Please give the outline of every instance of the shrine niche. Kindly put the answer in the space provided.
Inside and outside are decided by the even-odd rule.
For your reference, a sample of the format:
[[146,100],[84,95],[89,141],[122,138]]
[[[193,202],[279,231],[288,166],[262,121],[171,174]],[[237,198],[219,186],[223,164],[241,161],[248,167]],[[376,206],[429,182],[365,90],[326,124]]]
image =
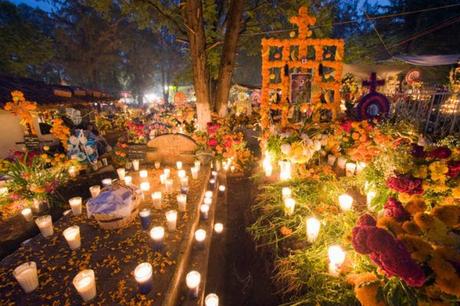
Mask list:
[[340,83],[343,67],[344,41],[340,39],[321,39],[311,38],[312,33],[310,27],[316,23],[316,18],[309,15],[307,7],[300,7],[298,16],[290,17],[290,22],[298,27],[297,35],[291,32],[291,38],[285,39],[268,38],[262,40],[262,79],[261,102],[261,123],[263,128],[267,128],[273,123],[280,123],[281,127],[297,127],[307,116],[313,116],[314,122],[330,122],[335,118],[340,105]]

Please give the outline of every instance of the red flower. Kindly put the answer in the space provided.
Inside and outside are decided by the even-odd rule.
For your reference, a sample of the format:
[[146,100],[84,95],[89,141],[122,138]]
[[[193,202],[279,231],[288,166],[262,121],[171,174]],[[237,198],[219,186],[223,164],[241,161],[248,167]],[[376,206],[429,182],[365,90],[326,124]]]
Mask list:
[[207,125],[207,129],[208,133],[210,136],[215,135],[220,127],[220,125],[216,123],[208,122]]
[[347,121],[342,122],[340,126],[345,132],[350,133],[352,129],[352,122],[351,120],[347,120]]
[[449,148],[445,147],[439,147],[433,150],[428,153],[428,157],[430,157],[436,159],[445,159],[450,157],[452,152],[451,151]]
[[218,145],[218,141],[214,138],[212,138],[208,140],[208,145],[211,147],[216,147]]
[[454,178],[458,177],[460,173],[460,161],[454,161],[450,163],[449,162],[448,169],[448,176]]
[[406,220],[410,219],[410,214],[407,212],[399,201],[392,197],[389,197],[387,201],[384,206],[384,215],[387,216],[391,217],[395,219],[400,222]]
[[232,138],[231,137],[227,137],[224,141],[224,145],[226,148],[230,148],[232,146],[233,142]]
[[410,176],[404,175],[398,175],[395,177],[390,177],[387,181],[387,186],[392,189],[399,192],[406,193],[410,195],[418,194],[422,194],[423,192],[422,183],[422,179],[414,178]]

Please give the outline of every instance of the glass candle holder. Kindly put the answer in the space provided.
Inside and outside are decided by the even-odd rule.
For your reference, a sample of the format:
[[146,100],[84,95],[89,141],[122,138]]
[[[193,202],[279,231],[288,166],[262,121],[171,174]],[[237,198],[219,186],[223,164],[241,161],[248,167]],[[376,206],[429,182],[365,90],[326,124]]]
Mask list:
[[73,197],[69,199],[69,204],[72,211],[73,215],[77,216],[81,214],[82,212],[82,197]]
[[176,164],[176,168],[179,170],[181,170],[183,166],[183,165],[182,161],[177,161]]
[[23,216],[26,222],[28,222],[32,221],[33,217],[32,209],[30,208],[24,208],[21,212],[21,213]]
[[178,210],[181,212],[185,212],[186,210],[187,199],[187,195],[181,193],[177,195]]
[[191,171],[192,178],[196,180],[198,177],[198,172],[199,172],[198,168],[196,168],[195,166],[190,169]]
[[161,209],[162,205],[162,193],[158,191],[157,191],[153,193],[152,192],[151,196],[153,204],[153,207],[156,209]]
[[200,207],[200,215],[202,220],[207,220],[209,215],[209,206],[204,204],[203,203]]
[[340,269],[345,260],[346,256],[346,254],[340,246],[336,245],[333,245],[328,248],[329,268],[329,272],[330,274],[335,276],[339,275],[340,271]]
[[50,215],[46,215],[44,216],[38,217],[35,221],[43,237],[48,237],[52,236],[54,232],[53,227],[52,218]]
[[39,285],[38,275],[37,270],[36,263],[32,261],[31,262],[27,262],[20,265],[13,270],[13,275],[25,293],[29,293],[35,290]]
[[206,231],[203,229],[197,229],[194,234],[197,248],[199,249],[203,249],[205,244],[204,242],[206,238]]
[[164,188],[165,192],[169,193],[172,192],[173,192],[173,180],[171,179],[166,179],[165,181]]
[[170,210],[165,213],[167,224],[168,231],[170,231],[171,232],[176,230],[177,222],[177,211],[175,210]]
[[132,180],[133,182],[132,176],[126,176],[125,175],[124,180],[126,186],[131,186],[132,184]]
[[219,297],[214,293],[209,293],[205,298],[205,306],[219,306]]
[[320,221],[317,219],[313,217],[311,217],[306,220],[306,227],[307,241],[311,243],[313,243],[317,238],[319,234],[320,226]]
[[140,264],[135,268],[135,269],[134,273],[135,279],[138,284],[139,292],[142,294],[146,294],[148,293],[152,290],[153,286],[153,276],[152,278],[153,272],[152,265],[149,263],[145,262]]
[[160,226],[155,226],[157,227],[153,227],[150,231],[150,236],[153,242],[153,249],[154,251],[158,251],[162,249],[163,248],[164,238],[165,233],[164,228]]
[[161,162],[159,161],[155,161],[154,165],[155,169],[158,169],[156,170],[160,169],[161,165]]
[[292,192],[291,188],[287,187],[283,187],[282,190],[282,197],[284,201],[287,197],[288,198],[292,197]]
[[139,171],[139,167],[140,163],[139,160],[136,159],[132,161],[132,163],[134,171]]
[[100,193],[101,189],[101,186],[99,185],[96,185],[89,187],[89,190],[92,198],[93,198],[97,197]]
[[142,179],[144,179],[148,178],[148,171],[144,169],[139,171],[139,177]]
[[195,160],[197,161],[194,161],[194,165],[197,170],[198,171],[199,171],[201,166],[201,162],[199,160]]
[[186,286],[188,287],[189,291],[189,296],[194,299],[198,298],[200,284],[201,280],[201,276],[199,272],[195,271],[190,271],[186,276]]
[[111,186],[112,184],[112,179],[110,178],[106,178],[102,180],[102,185],[105,187]]
[[217,234],[221,234],[223,231],[224,227],[222,223],[215,223],[214,228],[215,233]]
[[352,209],[353,199],[350,195],[347,194],[343,194],[339,196],[339,205],[342,211],[348,211]]
[[140,219],[142,228],[143,230],[147,230],[149,227],[151,223],[151,213],[150,209],[147,208],[140,210],[139,215]]
[[170,177],[170,172],[171,172],[169,168],[165,168],[163,171],[163,173],[167,179],[168,178]]
[[118,176],[121,182],[122,181],[123,181],[125,177],[126,173],[126,172],[125,168],[118,168],[117,171]]
[[73,280],[73,284],[79,294],[85,302],[92,300],[96,295],[96,288],[95,275],[93,270],[89,269],[85,270],[83,270],[76,275]]
[[294,212],[296,203],[294,199],[292,198],[287,198],[284,200],[285,208],[285,214],[288,216],[292,215]]
[[76,225],[69,227],[63,231],[63,235],[65,238],[70,248],[70,249],[74,250],[80,248],[81,244],[80,227]]

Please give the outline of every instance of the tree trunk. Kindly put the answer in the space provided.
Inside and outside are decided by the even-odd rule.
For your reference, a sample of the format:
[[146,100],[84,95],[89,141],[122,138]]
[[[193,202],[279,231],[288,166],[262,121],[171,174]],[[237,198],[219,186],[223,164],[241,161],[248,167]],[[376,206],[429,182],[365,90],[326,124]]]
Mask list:
[[221,117],[225,116],[227,111],[227,106],[235,62],[238,41],[244,4],[244,0],[233,0],[230,7],[223,46],[218,81],[215,100],[216,109]]
[[184,18],[186,23],[192,61],[193,75],[196,100],[198,123],[199,129],[204,130],[207,123],[211,120],[210,107],[209,80],[209,74],[207,66],[206,47],[206,39],[205,35],[203,13],[201,0],[187,0]]

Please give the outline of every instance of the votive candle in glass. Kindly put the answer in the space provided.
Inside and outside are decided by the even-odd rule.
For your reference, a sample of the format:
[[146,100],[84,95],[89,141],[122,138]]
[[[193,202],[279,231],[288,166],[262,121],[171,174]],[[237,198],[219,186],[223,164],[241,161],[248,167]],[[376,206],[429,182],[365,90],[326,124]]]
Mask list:
[[81,214],[82,212],[82,197],[73,197],[69,199],[69,204],[71,208],[73,215],[77,216]]
[[181,188],[188,188],[189,184],[188,176],[185,176],[180,178],[180,182]]
[[97,197],[100,193],[101,189],[101,186],[99,185],[95,185],[90,187],[89,188],[91,195],[92,199],[93,198]]
[[196,168],[195,166],[191,168],[191,172],[192,176],[193,179],[197,179],[198,177],[198,172],[199,172],[198,168]]
[[159,179],[160,177],[160,182],[163,186],[164,185],[167,178],[167,176],[163,173],[164,174],[160,174]]
[[327,161],[330,166],[333,166],[335,164],[336,160],[337,159],[335,155],[331,154],[329,154],[328,157],[328,161]]
[[218,188],[221,193],[225,192],[226,188],[225,185],[220,185]]
[[180,179],[186,176],[186,171],[182,169],[178,171],[178,178]]
[[76,275],[73,279],[73,284],[77,291],[85,302],[92,300],[96,295],[96,288],[95,275],[93,270],[89,269],[85,270],[83,270]]
[[121,181],[123,181],[125,177],[126,173],[126,172],[125,168],[118,168],[117,171],[118,176]]
[[342,169],[345,169],[345,166],[347,162],[347,159],[344,157],[340,156],[341,157],[338,157],[337,161],[337,165],[340,169],[344,170]]
[[294,212],[296,203],[294,199],[292,198],[286,198],[285,200],[284,198],[285,210],[285,214],[288,216],[292,215]]
[[165,182],[165,192],[172,192],[173,190],[173,180],[171,179],[166,179]]
[[347,194],[343,194],[339,196],[339,205],[342,211],[348,211],[352,209],[353,199],[350,195]]
[[151,221],[151,213],[150,209],[147,208],[140,210],[139,215],[140,219],[142,228],[143,230],[147,230],[149,228]]
[[32,221],[33,217],[32,210],[31,208],[24,208],[21,212],[21,213],[23,216],[26,222],[28,222]]
[[218,171],[212,171],[211,174],[214,178],[216,178],[218,174]]
[[201,276],[199,272],[195,271],[190,271],[186,276],[186,285],[188,288],[190,297],[195,299],[198,298],[200,284],[201,280]]
[[372,190],[369,190],[366,195],[367,208],[371,211],[373,211],[372,202],[376,195],[376,192]]
[[180,170],[182,169],[183,165],[182,161],[177,161],[176,164],[177,169]]
[[171,232],[176,230],[177,222],[177,211],[175,210],[170,210],[165,213],[167,224],[168,231],[172,231]]
[[156,167],[154,168],[158,170],[159,168],[160,170],[161,164],[161,162],[159,161],[155,161],[154,166]]
[[163,171],[163,173],[167,179],[168,178],[170,177],[170,172],[171,172],[169,168],[165,168]]
[[27,262],[20,265],[13,270],[13,275],[25,293],[29,293],[35,290],[39,285],[38,275],[37,270],[36,263],[32,261],[31,262]]
[[320,226],[320,221],[317,219],[313,217],[309,217],[311,218],[307,218],[306,223],[306,230],[307,238],[308,242],[313,243],[317,238],[319,234]]
[[283,161],[279,161],[280,170],[280,174],[279,176],[280,180],[287,180],[291,179],[292,166],[290,161],[285,160]]
[[81,244],[80,227],[76,225],[66,228],[63,232],[63,234],[70,248],[70,249],[74,250],[80,248]]
[[73,178],[75,178],[78,174],[78,169],[74,166],[70,166],[68,170],[69,176]]
[[333,245],[328,248],[329,268],[329,272],[330,274],[335,276],[339,275],[341,265],[345,262],[346,254],[339,245]]
[[219,306],[219,297],[214,293],[209,293],[205,298],[205,306]]
[[152,290],[153,286],[153,276],[152,278],[153,272],[152,265],[149,263],[145,262],[140,264],[135,268],[134,274],[135,278],[135,279],[138,284],[139,292],[142,294],[146,294],[150,292]]
[[292,192],[291,188],[287,187],[283,187],[282,190],[282,197],[284,201],[286,198],[290,198],[292,196]]
[[214,186],[216,183],[216,179],[215,178],[211,178],[209,181],[210,186],[213,187],[214,187]]
[[346,170],[346,176],[353,176],[355,174],[356,168],[356,164],[351,162],[347,162],[345,166]]
[[139,177],[142,179],[146,179],[148,176],[148,171],[144,169],[142,170],[140,170],[139,173]]
[[132,163],[134,171],[138,171],[139,170],[139,166],[140,164],[139,160],[136,159],[132,161]]
[[203,203],[205,205],[211,206],[213,201],[213,199],[211,198],[204,198]]
[[150,183],[148,182],[142,182],[141,181],[140,188],[142,192],[146,192],[150,190]]
[[209,205],[202,204],[200,207],[201,219],[203,220],[207,220],[209,215]]
[[194,161],[194,165],[197,170],[198,171],[199,171],[201,166],[201,162],[199,160],[195,160],[197,161]]
[[212,198],[213,196],[213,191],[209,190],[208,189],[205,193],[205,198]]
[[367,164],[364,162],[358,162],[356,168],[356,173],[358,173],[358,174],[363,171],[365,167],[366,169]]
[[51,215],[44,215],[46,216],[42,216],[35,219],[35,221],[41,233],[44,237],[48,237],[52,236],[54,232],[53,227],[52,219]]
[[194,234],[197,245],[197,248],[202,249],[204,248],[204,242],[206,238],[206,231],[203,229],[199,229],[195,231],[195,234]]
[[187,199],[187,195],[181,193],[177,195],[178,210],[181,212],[185,212],[186,210]]
[[153,207],[156,209],[161,209],[162,205],[162,193],[158,191],[151,193],[152,203],[153,201]]
[[215,223],[214,228],[215,233],[220,234],[223,232],[224,227],[222,223]]
[[104,187],[111,186],[112,184],[112,179],[110,178],[106,178],[102,180],[102,184]]
[[150,231],[150,236],[153,241],[153,250],[156,251],[161,250],[163,247],[164,238],[165,232],[163,227],[161,226],[155,226],[157,227],[153,227]]
[[126,176],[125,175],[124,180],[126,186],[131,186],[132,184],[132,176]]

